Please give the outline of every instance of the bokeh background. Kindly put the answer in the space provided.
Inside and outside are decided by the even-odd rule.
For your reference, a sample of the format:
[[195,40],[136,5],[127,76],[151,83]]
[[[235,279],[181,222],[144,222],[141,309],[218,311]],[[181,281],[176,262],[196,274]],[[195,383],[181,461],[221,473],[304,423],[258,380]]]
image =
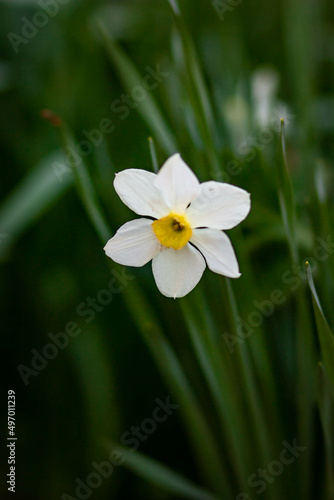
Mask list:
[[[135,103],[123,116],[115,103],[128,90],[96,27],[102,21],[110,37],[122,48],[143,77],[151,67],[169,74],[149,93],[155,99],[182,156],[203,181],[213,177],[236,184],[252,193],[253,209],[243,228],[252,271],[259,287],[250,298],[242,277],[234,287],[245,314],[252,309],[252,300],[265,298],[272,289],[283,286],[279,278],[290,265],[280,217],[273,164],[280,115],[286,119],[288,157],[297,199],[299,218],[298,234],[303,256],[307,257],[319,232],[317,219],[319,191],[325,186],[331,201],[334,118],[334,4],[326,0],[246,0],[232,4],[223,13],[222,2],[179,0],[184,19],[193,39],[209,92],[216,124],[215,144],[222,167],[232,160],[241,169],[217,178],[205,171],[205,148],[198,135],[182,80],[184,71],[170,6],[163,0],[76,0],[62,1],[0,0],[0,82],[1,199],[0,212],[0,306],[3,355],[1,364],[3,435],[6,431],[6,395],[9,388],[16,391],[17,461],[17,500],[54,500],[66,493],[75,497],[76,478],[84,479],[93,470],[91,464],[106,458],[105,439],[119,440],[122,434],[152,415],[156,397],[164,400],[170,394],[148,352],[119,292],[107,305],[98,304],[94,319],[89,324],[77,308],[91,298],[95,300],[111,279],[109,262],[78,198],[71,169],[57,174],[55,163],[64,164],[57,130],[41,117],[41,109],[51,109],[69,123],[78,145],[104,119],[112,120],[114,129],[84,157],[113,231],[133,216],[116,197],[113,188],[114,173],[129,167],[152,169],[147,137],[155,138],[160,166],[172,151]],[[197,482],[199,476],[177,410],[140,445],[140,451],[156,458]],[[168,338],[177,349],[195,388],[202,387],[201,373],[188,354],[188,343],[178,305],[157,293],[149,265],[129,272],[150,298]],[[275,347],[272,361],[281,384],[280,396],[288,413],[294,396],[287,388],[294,379],[292,317],[294,305],[289,296],[284,307],[278,307],[266,323]],[[91,498],[175,498],[118,466],[109,478],[91,494]],[[27,386],[18,372],[19,364],[31,368],[32,348],[41,353],[51,334],[62,333],[69,322],[75,322],[81,330],[46,367],[29,375]],[[57,10],[36,33],[29,23],[46,4]],[[219,310],[219,298],[213,277],[207,271],[204,279],[209,282],[212,302]],[[333,319],[332,296],[328,292],[322,296],[328,317]],[[1,478],[7,473],[5,440],[1,440]],[[238,255],[238,232],[229,231]],[[1,497],[10,496],[2,478]],[[198,394],[206,406],[204,387]]]

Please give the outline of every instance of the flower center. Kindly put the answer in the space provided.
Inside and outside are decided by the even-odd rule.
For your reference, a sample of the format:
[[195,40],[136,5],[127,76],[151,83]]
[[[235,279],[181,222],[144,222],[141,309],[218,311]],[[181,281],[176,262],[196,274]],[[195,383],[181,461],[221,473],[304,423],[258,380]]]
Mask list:
[[192,234],[192,231],[189,223],[187,219],[184,215],[177,215],[179,214],[170,213],[170,214],[153,222],[152,224],[153,230],[156,236],[161,244],[166,247],[171,247],[177,250],[185,246],[189,240]]

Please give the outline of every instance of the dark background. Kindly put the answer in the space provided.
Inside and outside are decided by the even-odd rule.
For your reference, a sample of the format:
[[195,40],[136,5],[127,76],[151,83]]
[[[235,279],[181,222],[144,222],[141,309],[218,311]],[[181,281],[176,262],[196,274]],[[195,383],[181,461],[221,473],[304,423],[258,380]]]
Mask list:
[[[0,305],[3,344],[1,370],[3,392],[1,407],[3,436],[6,432],[6,393],[11,389],[16,391],[17,473],[17,499],[53,500],[65,493],[74,496],[75,478],[85,479],[92,470],[91,461],[101,461],[109,454],[104,447],[105,438],[120,439],[121,434],[151,415],[157,398],[164,400],[169,394],[128,313],[121,294],[116,294],[90,324],[76,312],[79,305],[105,288],[111,277],[108,261],[74,189],[72,173],[66,173],[56,181],[51,154],[61,154],[57,131],[39,115],[43,108],[51,109],[69,123],[78,142],[86,138],[82,131],[96,129],[103,118],[110,118],[116,127],[86,159],[113,232],[131,216],[112,190],[113,173],[131,167],[151,169],[147,137],[156,134],[133,108],[124,121],[109,108],[126,90],[96,30],[97,19],[103,19],[109,35],[123,47],[142,75],[157,65],[173,74],[152,92],[178,142],[181,155],[200,172],[196,159],[203,147],[195,151],[186,134],[185,105],[178,91],[177,47],[172,16],[168,2],[152,0],[100,1],[71,0],[59,7],[59,12],[15,53],[7,34],[22,34],[23,23],[42,8],[36,1],[0,1],[1,36],[0,43],[0,96],[1,192],[0,223],[1,240]],[[255,71],[266,68],[278,82],[273,108],[286,107],[295,117],[288,131],[288,151],[302,225],[300,236],[306,257],[316,234],[314,163],[324,161],[330,194],[333,148],[334,5],[328,1],[243,1],[221,21],[213,2],[180,0],[184,19],[192,36],[204,71],[218,125],[218,148],[221,161],[236,158],[244,169],[234,182],[251,192],[254,202],[252,215],[245,226],[255,276],[259,270],[259,299],[276,286],[281,271],[288,268],[288,257],[279,229],[280,221],[271,165],[275,140],[251,161],[238,152],[239,141],[258,130],[251,93]],[[140,451],[157,458],[196,481],[198,476],[177,411],[140,445]],[[182,338],[183,324],[171,301],[158,296],[149,265],[142,269],[129,271],[147,292],[169,336],[181,352],[186,352],[186,341]],[[118,466],[108,480],[92,494],[92,498],[172,498]],[[28,377],[27,387],[18,373],[18,365],[31,366],[33,348],[41,353],[50,333],[63,332],[68,322],[76,322],[81,331],[43,370]],[[43,197],[43,182],[41,173],[10,202],[10,197],[41,162],[47,165],[55,187]],[[288,344],[290,304],[267,321],[274,334],[278,323],[286,327],[280,349]],[[288,358],[278,353],[275,362],[283,378],[293,371]],[[161,165],[169,154],[157,141],[158,160]],[[194,385],[200,377],[190,360],[186,360]],[[3,439],[1,475],[7,474],[6,452]],[[236,286],[241,300],[245,294],[241,280]],[[1,498],[7,497],[7,487],[2,480]],[[322,297],[331,316],[329,295]],[[290,398],[282,389],[282,398]]]

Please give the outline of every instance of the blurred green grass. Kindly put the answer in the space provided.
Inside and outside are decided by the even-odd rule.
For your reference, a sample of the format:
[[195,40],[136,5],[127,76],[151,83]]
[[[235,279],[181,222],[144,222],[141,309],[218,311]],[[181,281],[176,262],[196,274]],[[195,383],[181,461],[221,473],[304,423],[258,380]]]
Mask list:
[[[185,23],[191,34],[204,74],[215,125],[212,136],[195,126],[202,109],[192,110],[191,101],[195,92],[182,59],[180,44],[168,2],[144,1],[103,1],[73,0],[59,7],[59,12],[15,53],[7,36],[10,32],[21,34],[23,17],[30,20],[41,7],[36,1],[0,1],[1,26],[0,57],[0,139],[2,154],[0,222],[1,249],[1,311],[6,355],[2,367],[3,387],[17,391],[18,498],[51,499],[74,493],[76,476],[84,479],[91,470],[91,461],[104,459],[103,437],[118,439],[123,432],[150,415],[157,397],[164,399],[168,392],[138,333],[138,327],[130,318],[120,293],[88,324],[77,313],[78,305],[107,286],[111,275],[102,249],[72,186],[71,173],[65,173],[62,182],[57,179],[49,156],[59,151],[58,135],[40,116],[41,109],[50,108],[70,124],[78,143],[86,138],[84,132],[98,128],[102,119],[111,119],[115,127],[85,159],[113,231],[131,215],[116,197],[112,184],[114,172],[131,167],[152,169],[147,137],[154,136],[160,166],[170,152],[151,124],[132,107],[124,120],[109,107],[128,90],[115,64],[111,64],[97,30],[97,22],[102,19],[109,36],[121,46],[142,76],[158,65],[170,74],[151,92],[180,152],[202,181],[212,178],[228,181],[252,192],[252,211],[242,230],[230,231],[244,276],[233,284],[243,319],[254,310],[253,302],[267,299],[273,289],[282,289],[288,298],[263,325],[265,341],[269,347],[284,414],[295,413],[295,296],[281,275],[292,268],[278,204],[274,170],[278,115],[285,111],[288,116],[286,133],[288,162],[294,189],[298,218],[296,230],[301,260],[312,257],[318,236],[327,239],[333,225],[333,126],[334,112],[333,79],[334,8],[331,2],[259,1],[242,2],[221,21],[212,1],[180,1]],[[187,356],[189,340],[184,335],[185,327],[175,304],[157,295],[149,267],[134,271],[137,284],[147,293],[168,339],[177,350],[201,402],[206,405],[206,388],[196,363]],[[154,457],[199,483],[195,460],[176,413],[140,446],[140,451]],[[78,323],[83,332],[25,387],[16,366],[30,364],[33,348],[40,352],[48,341],[47,334],[61,332],[70,320]],[[121,467],[94,494],[94,498],[173,498],[131,475]],[[333,326],[333,259],[331,255],[315,272],[318,293],[329,322]],[[19,192],[13,203],[18,214],[13,223],[13,206],[4,212],[8,197],[41,162],[52,180],[50,191],[39,181],[32,181],[32,191]],[[278,80],[277,90],[267,102],[267,122],[258,119],[259,104],[266,105],[263,88],[255,99],[257,75]],[[217,279],[205,272],[206,297],[214,309],[220,312]],[[285,418],[285,438],[296,435],[296,421]],[[293,472],[287,472],[286,488],[286,498],[294,498]],[[314,489],[321,478],[322,463],[314,461]],[[47,208],[38,210],[38,194],[43,185]],[[230,176],[220,179],[215,167],[219,163]],[[208,155],[211,139],[217,160]],[[34,216],[28,214],[33,202],[37,208]],[[321,436],[319,421],[315,431]]]

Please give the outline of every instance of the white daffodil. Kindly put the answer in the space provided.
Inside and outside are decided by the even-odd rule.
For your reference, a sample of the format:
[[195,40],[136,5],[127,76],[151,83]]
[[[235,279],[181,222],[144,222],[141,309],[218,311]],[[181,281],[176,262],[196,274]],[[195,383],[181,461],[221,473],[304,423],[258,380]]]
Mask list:
[[211,181],[200,184],[197,178],[178,154],[174,154],[164,164],[157,174],[139,169],[128,169],[116,174],[114,182],[115,189],[123,202],[135,213],[152,218],[141,218],[125,223],[107,243],[104,249],[107,256],[122,265],[140,267],[152,260],[152,269],[157,286],[161,293],[168,297],[183,297],[193,289],[199,281],[207,264],[213,272],[236,279],[240,276],[238,263],[230,240],[222,230],[231,229],[245,219],[250,210],[250,195],[244,190],[226,183]]

